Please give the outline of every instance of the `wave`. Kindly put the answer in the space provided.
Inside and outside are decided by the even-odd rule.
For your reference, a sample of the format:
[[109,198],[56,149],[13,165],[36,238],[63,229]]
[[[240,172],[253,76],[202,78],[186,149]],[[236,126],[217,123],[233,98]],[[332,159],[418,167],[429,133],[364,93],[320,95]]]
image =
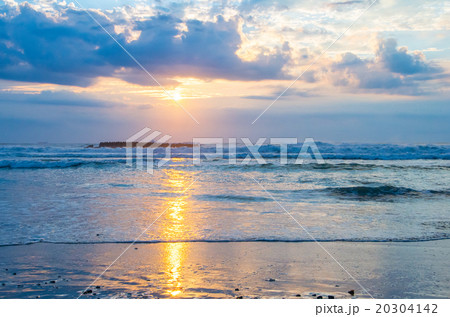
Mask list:
[[378,186],[361,186],[339,187],[330,187],[320,190],[345,199],[366,200],[388,200],[400,197],[423,197],[421,198],[437,196],[450,196],[450,190],[415,190],[410,188],[393,186],[391,185],[382,185]]
[[400,165],[397,163],[389,163],[385,162],[382,164],[360,163],[354,162],[349,163],[337,162],[328,162],[320,164],[318,163],[290,164],[282,165],[269,162],[264,164],[231,165],[224,166],[225,168],[234,169],[246,169],[269,170],[276,170],[280,169],[291,170],[323,170],[346,171],[367,171],[375,169],[394,169],[403,170],[408,169],[431,170],[450,170],[450,165],[438,165],[434,164],[426,165]]
[[44,240],[15,243],[8,243],[0,244],[0,247],[16,246],[40,244],[60,244],[75,245],[120,244],[151,244],[174,243],[236,243],[257,242],[280,243],[311,243],[318,242],[322,243],[326,242],[367,243],[376,243],[397,242],[401,243],[414,242],[422,242],[442,240],[446,240],[450,239],[450,234],[443,233],[430,236],[421,237],[375,238],[354,238],[332,239],[282,239],[258,238],[236,239],[190,239],[168,240],[139,240],[135,241],[131,240],[124,240],[118,241],[114,240],[96,241],[50,241]]
[[73,168],[85,166],[96,167],[101,167],[107,165],[112,165],[123,164],[127,161],[123,160],[2,160],[0,163],[0,169],[46,169],[59,168],[57,169],[66,168]]
[[253,202],[263,201],[267,201],[271,200],[265,197],[255,196],[234,195],[210,195],[206,194],[204,195],[198,195],[194,196],[199,200],[212,201],[222,200],[226,201],[245,202],[250,202],[255,201]]
[[[432,144],[424,145],[373,144],[333,144],[320,142],[316,142],[323,159],[360,160],[415,160],[419,159],[424,160],[450,160],[450,145],[436,145]],[[27,146],[21,145],[16,146],[12,145],[2,145],[0,148],[0,157],[37,157],[35,158],[51,156],[62,158],[67,157],[90,158],[107,158],[116,156],[119,158],[125,158],[125,148],[85,148],[85,145],[73,145],[45,146],[31,145]],[[266,144],[258,148],[258,151],[264,159],[279,158],[280,154],[280,147],[276,145]],[[173,146],[171,150],[172,157],[188,158],[192,158],[193,147],[177,147]],[[288,145],[287,152],[288,159],[296,159],[301,150],[302,144]],[[236,147],[236,155],[238,159],[243,159],[251,153],[246,146],[240,145]],[[215,145],[202,145],[200,152],[206,156],[214,155],[216,151]],[[159,148],[154,151],[156,155],[164,155],[165,149]],[[228,149],[225,144],[224,153],[224,158],[228,159]]]

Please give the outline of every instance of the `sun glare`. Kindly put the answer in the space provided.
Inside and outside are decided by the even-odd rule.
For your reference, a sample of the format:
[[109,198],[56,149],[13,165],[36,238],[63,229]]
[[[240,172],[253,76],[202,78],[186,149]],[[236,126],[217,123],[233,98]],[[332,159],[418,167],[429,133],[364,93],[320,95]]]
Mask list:
[[181,94],[178,92],[174,92],[172,95],[173,99],[177,101],[181,100],[182,98]]

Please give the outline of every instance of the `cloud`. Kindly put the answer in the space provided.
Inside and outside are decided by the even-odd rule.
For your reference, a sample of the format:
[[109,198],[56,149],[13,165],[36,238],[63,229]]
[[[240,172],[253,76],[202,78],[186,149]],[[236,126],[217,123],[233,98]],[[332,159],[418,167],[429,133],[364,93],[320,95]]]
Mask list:
[[[291,96],[298,97],[302,97],[306,98],[313,97],[317,96],[317,95],[310,91],[295,89],[296,88],[291,88],[286,91],[285,92],[285,87],[280,87],[279,89],[268,95],[252,95],[244,96],[240,97],[243,99],[264,100],[272,100],[272,101],[278,98],[278,97],[282,99]],[[280,97],[281,93],[283,95]]]
[[419,52],[408,53],[407,47],[401,47],[397,49],[397,41],[394,39],[387,39],[379,42],[377,54],[383,64],[391,71],[399,74],[408,75],[423,73],[435,73],[443,71],[440,68],[430,64],[425,61],[425,56]]
[[350,52],[343,54],[340,59],[331,65],[331,81],[336,86],[344,86],[358,90],[368,90],[372,92],[411,95],[418,95],[427,93],[418,86],[419,81],[438,79],[447,76],[442,74],[444,70],[426,61],[424,55],[419,52],[409,53],[406,47],[397,48],[397,43],[395,39],[380,39],[376,53],[375,58],[371,59],[363,59]]
[[102,108],[120,105],[119,103],[99,99],[88,94],[79,93],[75,93],[67,90],[57,91],[44,90],[39,93],[28,94],[5,91],[0,93],[0,104],[20,104],[18,105],[24,104],[28,105],[31,104],[53,106],[84,107],[95,108]]
[[[340,2],[336,2],[330,3],[327,5],[328,7],[337,11],[347,11],[349,8],[358,7],[367,2],[369,1],[338,1]],[[370,4],[370,3],[371,2],[367,3]]]
[[[142,70],[86,13],[73,7],[55,4],[56,17],[47,14],[26,3],[15,6],[3,5],[0,10],[0,78],[10,80],[80,86],[85,87],[91,85],[100,76],[121,78],[129,82],[147,85],[157,85],[151,78],[142,76]],[[131,23],[121,18],[116,17],[116,21],[97,10],[90,10],[91,14],[151,73],[156,75],[164,81],[173,76],[197,77],[209,79],[220,78],[234,80],[255,80],[287,78],[282,69],[289,59],[289,54],[280,49],[274,52],[263,51],[252,61],[243,61],[235,53],[241,44],[238,18],[226,20],[218,15],[215,22],[206,22],[193,19],[183,20],[171,15],[157,15]],[[130,30],[117,35],[114,31],[114,26],[128,22],[128,26],[136,34],[141,34],[136,40],[129,40]]]

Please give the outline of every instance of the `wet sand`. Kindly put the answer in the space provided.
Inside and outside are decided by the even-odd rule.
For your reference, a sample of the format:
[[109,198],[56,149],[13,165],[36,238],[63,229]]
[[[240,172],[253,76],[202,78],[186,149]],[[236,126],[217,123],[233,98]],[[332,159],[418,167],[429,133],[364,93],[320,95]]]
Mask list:
[[[318,298],[351,298],[349,291],[354,290],[356,299],[371,297],[314,242],[240,242],[214,243],[198,242],[194,243],[166,243],[138,244],[129,249],[81,298]],[[450,271],[448,264],[450,253],[450,240],[422,242],[363,242],[327,242],[322,245],[376,298],[450,298]],[[60,244],[39,243],[30,245],[0,247],[0,298],[77,298],[81,293],[128,245],[124,244]]]

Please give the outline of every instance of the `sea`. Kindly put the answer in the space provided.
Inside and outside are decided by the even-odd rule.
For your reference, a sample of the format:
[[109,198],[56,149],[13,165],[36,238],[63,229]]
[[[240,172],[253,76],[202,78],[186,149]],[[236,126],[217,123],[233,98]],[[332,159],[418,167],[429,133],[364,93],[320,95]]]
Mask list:
[[[301,144],[288,146],[286,165],[280,161],[280,148],[267,143],[258,149],[264,163],[255,161],[245,145],[237,145],[235,162],[230,162],[229,153],[217,157],[214,146],[201,145],[202,160],[194,165],[192,145],[171,148],[171,158],[151,173],[126,163],[126,148],[89,147],[85,144],[0,144],[0,245],[18,245],[38,243],[68,243],[72,244],[190,242],[204,241],[225,242],[268,241],[272,242],[337,241],[375,242],[396,241],[406,242],[450,239],[450,144],[335,144],[316,142],[324,162],[305,160],[301,165],[294,162],[301,149]],[[166,149],[156,149],[155,159],[161,163]]]

